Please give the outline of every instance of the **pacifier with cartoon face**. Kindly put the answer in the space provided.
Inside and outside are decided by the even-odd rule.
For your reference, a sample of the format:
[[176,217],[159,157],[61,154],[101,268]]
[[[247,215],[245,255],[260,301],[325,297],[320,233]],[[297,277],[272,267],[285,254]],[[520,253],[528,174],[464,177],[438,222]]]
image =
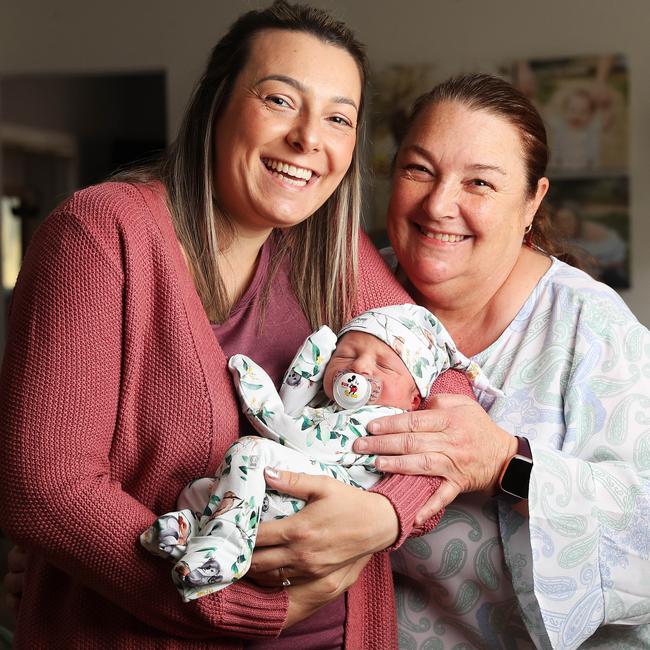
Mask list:
[[334,378],[332,391],[334,399],[338,405],[345,409],[349,409],[361,407],[372,402],[376,402],[380,395],[381,391],[381,382],[371,377],[365,376],[347,369],[336,374]]

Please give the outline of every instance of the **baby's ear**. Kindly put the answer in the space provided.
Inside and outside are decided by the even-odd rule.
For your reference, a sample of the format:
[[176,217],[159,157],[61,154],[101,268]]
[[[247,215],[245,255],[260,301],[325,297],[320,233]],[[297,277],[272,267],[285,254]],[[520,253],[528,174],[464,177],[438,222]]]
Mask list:
[[422,399],[418,389],[416,388],[412,396],[411,405],[410,411],[414,411],[418,409],[422,401]]

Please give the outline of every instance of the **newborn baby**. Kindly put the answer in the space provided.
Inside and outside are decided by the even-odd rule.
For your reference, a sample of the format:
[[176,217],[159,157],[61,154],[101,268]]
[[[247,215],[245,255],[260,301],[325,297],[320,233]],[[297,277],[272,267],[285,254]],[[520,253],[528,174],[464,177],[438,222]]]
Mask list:
[[376,418],[419,408],[439,374],[451,368],[462,370],[476,388],[497,394],[478,367],[459,352],[448,333],[429,311],[413,304],[371,309],[347,323],[337,337],[326,325],[306,339],[285,375],[279,394],[265,371],[244,355],[235,355],[228,361],[246,415],[261,436],[244,436],[229,448],[216,478],[197,479],[185,488],[178,500],[180,510],[162,516],[140,536],[142,545],[154,554],[177,560],[171,575],[185,602],[224,588],[241,578],[248,571],[260,521],[289,516],[304,507],[303,501],[265,489],[264,468],[269,467],[332,477],[365,490],[373,486],[382,476],[374,467],[374,456],[356,454],[351,448],[356,438],[367,435],[366,424]]

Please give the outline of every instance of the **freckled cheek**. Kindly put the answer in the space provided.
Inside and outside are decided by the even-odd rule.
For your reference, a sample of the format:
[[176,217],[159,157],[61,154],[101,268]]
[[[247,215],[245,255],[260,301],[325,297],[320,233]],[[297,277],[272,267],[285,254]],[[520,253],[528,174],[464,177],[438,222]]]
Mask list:
[[403,226],[406,219],[405,216],[406,212],[404,208],[404,203],[393,198],[388,209],[387,222],[388,228],[397,231]]
[[492,231],[498,231],[502,229],[503,225],[503,220],[493,211],[471,205],[466,203],[462,210],[462,215],[468,227],[475,235],[483,233],[488,233]]
[[388,226],[387,231],[390,242],[402,268],[408,272],[409,260],[414,254],[416,247],[416,242],[412,241],[412,233],[410,233],[407,225],[398,223],[394,223]]
[[389,208],[387,223],[387,227],[389,234],[393,232],[396,237],[403,237],[408,233],[409,227],[408,211],[407,206],[403,201],[393,200]]

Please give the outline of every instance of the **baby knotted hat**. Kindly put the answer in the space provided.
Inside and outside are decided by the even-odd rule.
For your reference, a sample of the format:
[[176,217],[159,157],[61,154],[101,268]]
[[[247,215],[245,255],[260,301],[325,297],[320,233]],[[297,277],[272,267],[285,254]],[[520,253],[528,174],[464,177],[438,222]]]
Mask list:
[[456,369],[465,373],[472,384],[478,389],[496,396],[503,395],[502,391],[494,387],[478,365],[460,352],[449,334],[437,318],[426,308],[412,304],[403,304],[371,309],[352,319],[339,331],[339,338],[349,331],[361,331],[375,336],[391,347],[400,357],[413,377],[421,396],[426,399],[434,382],[440,374],[449,369]]

